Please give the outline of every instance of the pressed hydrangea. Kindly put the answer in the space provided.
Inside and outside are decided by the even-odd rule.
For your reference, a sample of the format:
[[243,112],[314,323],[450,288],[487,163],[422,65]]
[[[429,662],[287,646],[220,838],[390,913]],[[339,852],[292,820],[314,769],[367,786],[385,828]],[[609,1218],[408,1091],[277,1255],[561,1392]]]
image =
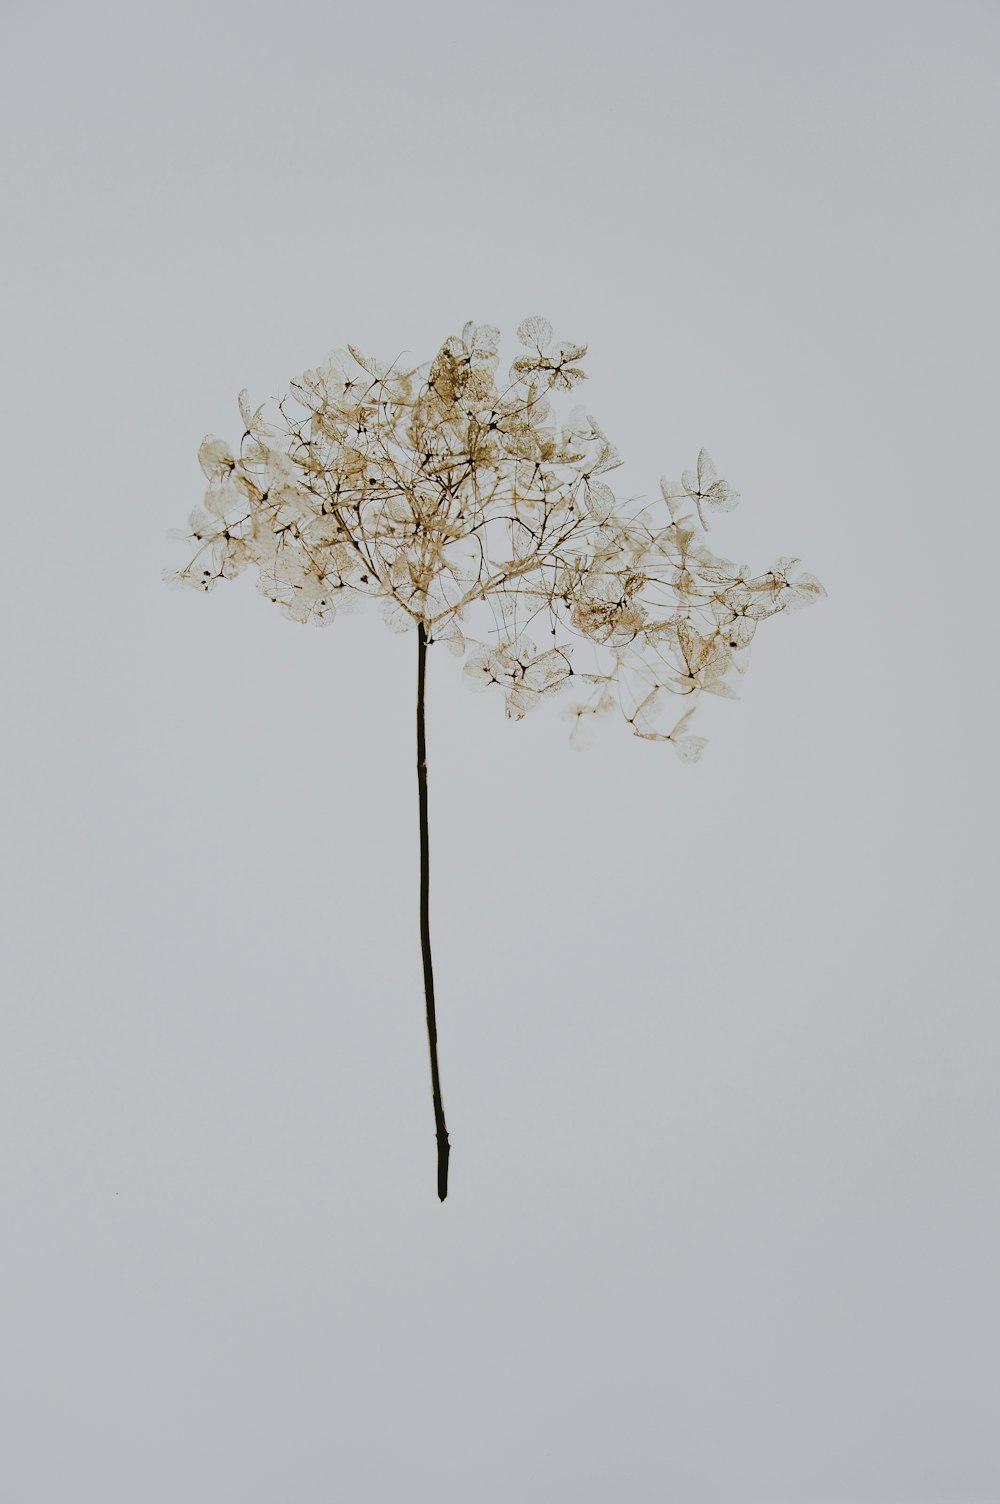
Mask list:
[[587,746],[597,721],[618,715],[640,739],[669,743],[683,763],[697,761],[705,742],[688,728],[701,693],[730,697],[760,622],[825,594],[818,581],[786,556],[759,574],[716,555],[706,542],[711,523],[740,500],[703,448],[677,484],[663,477],[654,502],[619,502],[607,477],[621,464],[619,453],[585,405],[557,414],[552,400],[583,382],[586,345],[555,338],[547,320],[531,316],[517,330],[521,348],[504,380],[498,378],[500,334],[494,326],[469,323],[424,365],[383,364],[348,346],[299,378],[269,416],[240,394],[243,434],[235,448],[215,436],[204,439],[198,456],[209,490],[188,521],[195,551],[185,567],[165,572],[168,581],[206,591],[253,565],[261,591],[295,622],[328,624],[338,612],[373,600],[393,631],[415,630],[418,642],[418,765],[421,847],[421,931],[438,1150],[438,1195],[446,1195],[449,1147],[440,1090],[429,932],[424,688],[427,650],[440,641],[461,659],[471,687],[501,692],[509,718],[520,719],[547,698],[560,697],[574,747]]

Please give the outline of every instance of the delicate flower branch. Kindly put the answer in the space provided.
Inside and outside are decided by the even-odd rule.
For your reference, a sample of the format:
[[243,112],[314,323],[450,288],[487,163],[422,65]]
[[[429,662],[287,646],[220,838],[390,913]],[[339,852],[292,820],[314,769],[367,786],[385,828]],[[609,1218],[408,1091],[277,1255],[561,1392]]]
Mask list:
[[[715,555],[707,545],[708,518],[735,508],[740,495],[720,477],[704,448],[678,485],[662,478],[659,498],[641,507],[619,501],[604,477],[621,463],[618,452],[584,405],[556,421],[549,395],[582,383],[586,345],[555,339],[548,321],[532,316],[517,331],[522,348],[503,383],[497,379],[500,335],[495,327],[470,323],[423,366],[384,365],[349,346],[294,382],[271,422],[240,393],[244,431],[236,453],[222,439],[207,437],[198,452],[209,490],[189,519],[195,555],[167,579],[205,591],[253,565],[260,590],[294,621],[323,623],[371,598],[392,630],[417,629],[420,649],[418,724],[422,739],[426,648],[440,640],[465,661],[465,676],[476,689],[500,688],[509,718],[520,719],[547,697],[565,695],[573,746],[587,746],[596,720],[619,712],[636,737],[669,743],[683,762],[697,761],[705,741],[687,731],[700,693],[734,698],[733,676],[742,671],[760,621],[812,603],[826,592],[786,556],[760,575]],[[422,933],[439,1150],[439,1193],[447,1190],[447,1135],[440,1101],[427,910],[426,764],[421,760]],[[470,613],[493,613],[486,642],[465,637]],[[544,631],[551,642],[540,650],[533,638]]]

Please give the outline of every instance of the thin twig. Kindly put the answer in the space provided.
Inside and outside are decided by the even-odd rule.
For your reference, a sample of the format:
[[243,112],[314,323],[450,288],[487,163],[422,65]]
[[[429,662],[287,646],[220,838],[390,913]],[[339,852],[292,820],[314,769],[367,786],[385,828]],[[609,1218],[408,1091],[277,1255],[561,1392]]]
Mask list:
[[420,929],[426,1004],[426,1013],[437,1145],[437,1186],[439,1199],[443,1202],[447,1197],[450,1147],[443,1106],[439,1070],[433,972],[431,950],[429,916],[429,844],[425,717],[425,697],[427,633],[424,623],[418,622],[417,747],[417,762],[420,840]]

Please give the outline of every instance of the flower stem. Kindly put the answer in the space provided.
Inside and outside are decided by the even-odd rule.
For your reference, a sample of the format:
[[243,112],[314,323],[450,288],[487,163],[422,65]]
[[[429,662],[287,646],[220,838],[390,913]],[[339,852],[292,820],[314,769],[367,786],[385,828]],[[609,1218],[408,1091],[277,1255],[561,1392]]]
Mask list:
[[420,929],[426,1004],[426,1013],[437,1145],[437,1186],[439,1199],[443,1202],[447,1196],[450,1147],[442,1100],[438,1059],[436,1019],[429,919],[429,850],[425,715],[426,658],[428,641],[426,625],[418,622],[417,742],[417,763],[420,841]]

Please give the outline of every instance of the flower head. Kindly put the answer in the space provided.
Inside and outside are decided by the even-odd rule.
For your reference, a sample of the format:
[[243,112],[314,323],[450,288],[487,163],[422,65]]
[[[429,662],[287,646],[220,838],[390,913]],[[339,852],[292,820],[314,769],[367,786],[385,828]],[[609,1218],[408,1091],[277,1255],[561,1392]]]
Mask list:
[[[678,484],[662,479],[658,500],[642,505],[619,499],[607,478],[622,458],[595,418],[580,406],[559,418],[549,399],[583,381],[586,345],[555,340],[548,320],[531,316],[516,331],[524,351],[514,359],[507,384],[498,383],[500,336],[495,326],[469,322],[424,365],[378,361],[349,345],[297,379],[270,419],[241,392],[242,439],[236,447],[210,435],[197,454],[209,491],[189,519],[192,560],[167,578],[205,592],[253,565],[261,591],[295,622],[329,623],[340,609],[375,599],[393,631],[422,625],[428,637],[466,659],[465,677],[478,688],[500,687],[508,716],[518,720],[547,697],[575,688],[567,716],[575,746],[587,742],[595,722],[618,709],[636,737],[670,742],[683,761],[694,761],[705,743],[686,730],[700,693],[734,697],[733,678],[745,668],[745,650],[764,619],[818,600],[824,588],[787,556],[759,576],[714,554],[705,540],[709,517],[731,510],[740,499],[703,450]],[[468,636],[476,615],[491,625],[486,643]],[[527,632],[544,629],[551,645],[539,653]]]

